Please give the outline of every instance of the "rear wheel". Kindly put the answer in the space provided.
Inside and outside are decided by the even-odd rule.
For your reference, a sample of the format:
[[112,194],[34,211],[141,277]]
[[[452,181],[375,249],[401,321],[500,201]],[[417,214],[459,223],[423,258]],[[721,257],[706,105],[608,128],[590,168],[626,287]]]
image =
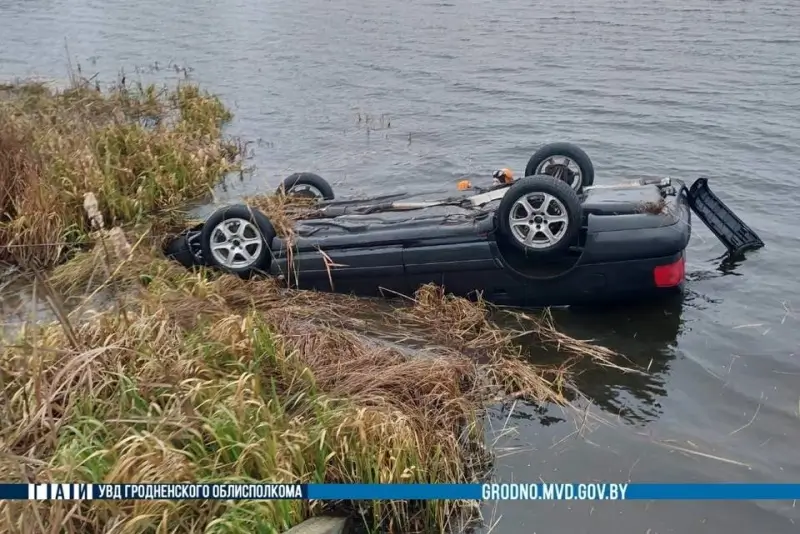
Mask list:
[[584,187],[593,186],[594,178],[594,168],[589,156],[579,147],[570,143],[560,142],[545,145],[535,152],[526,165],[525,176],[541,175],[545,174],[557,178],[566,183],[579,194]]
[[334,199],[334,194],[332,186],[324,179],[320,176],[316,174],[308,172],[295,173],[286,178],[277,189],[276,194],[281,195],[289,195],[310,198],[319,201]]
[[503,198],[496,213],[501,233],[517,248],[527,253],[545,256],[567,250],[575,241],[580,231],[582,214],[580,200],[576,192],[563,181],[548,175],[538,175],[522,178],[513,184]]
[[261,212],[245,205],[234,205],[217,210],[211,215],[205,223],[200,236],[203,258],[209,265],[229,273],[248,278],[257,273],[263,273],[268,270],[272,258],[271,245],[276,233],[269,219]]

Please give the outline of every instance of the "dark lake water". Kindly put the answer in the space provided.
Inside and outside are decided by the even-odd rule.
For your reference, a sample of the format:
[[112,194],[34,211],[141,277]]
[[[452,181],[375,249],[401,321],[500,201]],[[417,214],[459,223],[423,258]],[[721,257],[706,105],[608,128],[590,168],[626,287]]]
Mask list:
[[[301,170],[317,171],[332,180],[341,194],[398,192],[453,193],[455,180],[464,175],[485,175],[505,165],[521,171],[534,148],[548,141],[567,140],[583,145],[595,163],[598,184],[636,175],[709,176],[713,187],[768,244],[739,265],[720,268],[721,246],[705,228],[696,227],[690,249],[688,293],[682,301],[669,305],[590,314],[560,313],[559,322],[574,335],[602,340],[649,370],[645,377],[586,368],[579,383],[596,401],[590,412],[601,418],[579,432],[573,416],[546,426],[531,408],[517,405],[512,414],[495,412],[492,425],[517,427],[498,447],[521,449],[498,459],[498,477],[522,481],[755,481],[800,482],[800,244],[796,235],[800,179],[800,4],[792,0],[691,0],[477,1],[242,1],[0,0],[0,77],[66,77],[65,38],[72,58],[110,82],[121,66],[130,76],[164,76],[174,64],[191,67],[191,76],[235,106],[234,132],[254,141],[256,177],[220,195],[224,198],[273,189],[286,174]],[[501,519],[494,533],[797,533],[800,511],[792,502],[672,502],[556,503],[505,503],[484,513]]]

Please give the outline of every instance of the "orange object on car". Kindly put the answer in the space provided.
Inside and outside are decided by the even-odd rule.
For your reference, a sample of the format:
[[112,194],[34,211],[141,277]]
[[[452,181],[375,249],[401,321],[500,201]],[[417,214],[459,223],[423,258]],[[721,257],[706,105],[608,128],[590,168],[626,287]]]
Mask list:
[[505,183],[507,184],[513,182],[513,172],[507,168],[502,169],[498,170],[493,173],[493,178],[501,183]]

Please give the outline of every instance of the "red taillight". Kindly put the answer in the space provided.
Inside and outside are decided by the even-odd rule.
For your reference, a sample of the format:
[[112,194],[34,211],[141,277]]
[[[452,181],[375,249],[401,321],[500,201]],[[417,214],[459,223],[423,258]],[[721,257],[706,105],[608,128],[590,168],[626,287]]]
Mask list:
[[664,288],[679,286],[683,282],[685,275],[685,259],[682,255],[679,260],[671,264],[659,266],[655,267],[653,271],[655,286]]

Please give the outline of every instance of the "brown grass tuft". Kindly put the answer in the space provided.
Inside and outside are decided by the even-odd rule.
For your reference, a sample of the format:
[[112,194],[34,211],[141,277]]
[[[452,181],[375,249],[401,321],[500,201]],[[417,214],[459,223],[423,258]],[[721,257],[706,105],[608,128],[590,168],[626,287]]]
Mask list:
[[155,86],[115,87],[103,94],[83,81],[63,91],[54,91],[42,85],[23,85],[6,88],[0,97],[0,260],[27,268],[50,267],[62,261],[67,253],[90,243],[89,225],[81,208],[85,194],[91,192],[97,196],[103,216],[108,225],[131,225],[208,195],[212,187],[234,168],[238,150],[236,145],[222,138],[221,127],[231,116],[217,98],[203,93],[193,85],[180,85],[172,90],[159,90]]

